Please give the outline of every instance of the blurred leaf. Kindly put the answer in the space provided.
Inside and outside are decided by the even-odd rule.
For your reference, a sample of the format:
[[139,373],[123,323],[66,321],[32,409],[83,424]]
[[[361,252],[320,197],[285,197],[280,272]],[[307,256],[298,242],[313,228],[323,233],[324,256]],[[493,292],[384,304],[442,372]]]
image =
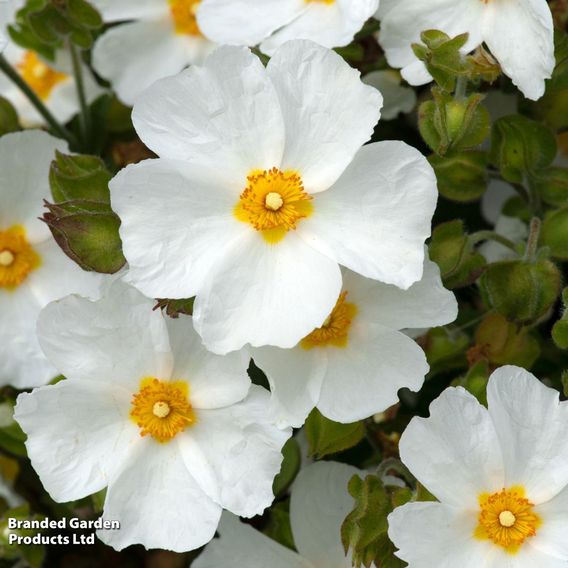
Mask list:
[[187,315],[191,316],[193,314],[193,310],[195,298],[191,298],[189,299],[180,299],[176,300],[166,299],[158,299],[155,308],[166,312],[169,317],[176,319],[181,315]]
[[549,248],[552,255],[556,258],[562,260],[568,260],[568,205],[563,208],[555,211],[548,212],[545,216],[542,226],[540,238],[540,244]]
[[286,503],[280,502],[273,505],[270,510],[270,515],[268,523],[263,532],[267,536],[284,546],[291,549],[295,549],[293,535],[290,522],[290,515]]
[[568,168],[553,167],[549,167],[531,176],[531,182],[534,189],[546,204],[556,207],[561,207],[568,204]]
[[294,480],[301,466],[301,451],[297,441],[292,437],[287,441],[282,450],[283,458],[281,469],[275,478],[273,484],[273,492],[276,498],[285,493]]
[[21,130],[17,113],[12,104],[6,99],[0,96],[0,136]]

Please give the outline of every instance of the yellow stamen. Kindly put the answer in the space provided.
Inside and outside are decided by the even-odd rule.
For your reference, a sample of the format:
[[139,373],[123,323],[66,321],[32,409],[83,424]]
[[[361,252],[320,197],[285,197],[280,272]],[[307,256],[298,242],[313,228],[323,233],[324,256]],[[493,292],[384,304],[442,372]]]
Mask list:
[[196,417],[188,398],[188,384],[184,381],[161,381],[152,377],[141,380],[140,391],[133,396],[130,416],[140,429],[141,436],[151,435],[155,439],[161,443],[168,442],[179,433],[195,423]]
[[247,178],[248,184],[235,208],[234,213],[238,220],[251,224],[256,230],[261,232],[266,241],[270,243],[276,243],[283,239],[287,232],[296,228],[298,221],[311,215],[313,208],[311,201],[312,197],[305,192],[301,178],[296,172],[290,171],[283,172],[276,168],[270,170],[252,172]]
[[516,554],[526,539],[535,536],[537,530],[542,524],[540,517],[533,511],[534,504],[525,498],[525,490],[521,487],[512,487],[511,489],[492,494],[483,494],[479,497],[480,509],[477,528],[475,530],[475,537],[481,540],[490,540],[510,554]]
[[196,18],[197,10],[201,1],[202,0],[169,0],[170,10],[174,23],[176,33],[184,35],[201,36],[201,34]]
[[306,3],[317,2],[327,4],[334,4],[335,2],[335,0],[305,0]]
[[14,289],[22,283],[32,271],[40,265],[41,261],[39,256],[28,242],[25,236],[25,230],[20,226],[15,226],[7,230],[0,232],[0,288],[5,288],[9,290]]
[[350,328],[353,320],[357,312],[357,308],[356,304],[345,302],[348,292],[343,292],[340,296],[334,308],[322,326],[313,331],[300,342],[301,347],[305,349],[311,349],[315,347],[330,346],[345,348],[348,342]]
[[26,51],[21,61],[16,66],[21,76],[40,99],[44,100],[48,99],[56,85],[68,78],[66,74],[53,69],[38,57],[34,51]]

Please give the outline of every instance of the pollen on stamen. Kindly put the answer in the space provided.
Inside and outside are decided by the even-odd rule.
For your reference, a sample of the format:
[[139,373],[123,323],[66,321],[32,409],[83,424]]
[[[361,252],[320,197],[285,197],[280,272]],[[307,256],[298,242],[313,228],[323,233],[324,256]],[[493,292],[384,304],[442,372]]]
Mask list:
[[24,282],[30,273],[40,265],[41,259],[27,240],[24,229],[18,225],[4,231],[0,231],[0,287],[9,290],[15,289]]

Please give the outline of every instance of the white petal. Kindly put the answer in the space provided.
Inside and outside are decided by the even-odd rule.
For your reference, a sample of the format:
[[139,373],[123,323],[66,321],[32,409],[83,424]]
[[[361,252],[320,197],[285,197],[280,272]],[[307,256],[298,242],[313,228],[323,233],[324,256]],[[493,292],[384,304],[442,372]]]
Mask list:
[[430,405],[430,419],[414,417],[403,434],[400,443],[400,458],[420,482],[442,502],[463,509],[478,510],[478,496],[486,491],[490,493],[500,490],[504,487],[504,471],[503,460],[493,423],[486,409],[470,394],[462,388],[448,388]]
[[506,182],[498,180],[491,180],[489,183],[488,188],[482,198],[481,209],[484,219],[493,225],[495,225],[502,213],[503,208],[506,202],[517,194],[511,185]]
[[97,40],[93,54],[93,65],[97,72],[111,82],[120,99],[128,105],[132,105],[142,92],[158,80],[178,73],[190,63],[195,63],[191,60],[186,36],[174,33],[172,21],[159,19],[148,21],[139,21],[118,26],[111,28]]
[[452,322],[456,319],[458,312],[458,304],[453,293],[445,289],[442,283],[438,266],[427,257],[429,253],[425,252],[423,277],[407,290],[365,278],[351,271],[344,271],[344,280],[343,289],[348,292],[347,301],[355,303],[358,309],[357,319],[381,325],[394,330],[399,330],[411,328],[429,328],[447,324]]
[[[278,93],[286,127],[286,146],[281,168],[299,171],[308,193],[316,193],[329,188],[343,172],[361,146],[368,141],[380,116],[382,97],[375,89],[361,83],[359,72],[351,68],[338,54],[308,41],[298,40],[283,45],[269,62],[267,69]],[[332,93],[342,93],[333,97]]]
[[91,4],[98,9],[103,17],[105,22],[112,22],[126,20],[152,18],[159,18],[169,13],[167,3],[162,0],[91,0]]
[[122,222],[120,229],[124,252],[129,264],[129,272],[125,278],[149,297],[172,298],[191,298],[202,288],[215,262],[222,257],[231,243],[244,233],[250,233],[250,227],[236,220],[232,213],[239,198],[220,184],[213,183],[208,177],[207,169],[187,165],[177,161],[157,159],[145,161],[122,170],[110,183],[112,207],[120,217]]
[[422,277],[424,254],[424,241],[430,234],[432,217],[437,201],[436,179],[433,170],[421,153],[404,143],[387,141],[368,145],[361,148],[350,165],[333,187],[314,199],[314,213],[299,226],[299,235],[309,244],[348,268],[364,276],[407,289]]
[[[496,233],[510,240],[514,243],[519,243],[524,241],[528,236],[529,231],[526,223],[515,217],[510,217],[502,214],[497,221],[494,229]],[[509,248],[495,241],[488,241],[479,247],[479,252],[484,256],[488,263],[492,263],[504,260],[518,259],[518,255]]]
[[272,423],[267,411],[269,393],[260,387],[253,385],[245,401],[227,408],[214,410],[199,410],[196,424],[179,436],[179,445],[185,464],[199,485],[208,496],[223,507],[240,516],[250,517],[262,513],[273,501],[272,483],[280,469],[282,460],[281,448],[291,435],[291,429],[279,430]]
[[462,50],[465,54],[482,43],[480,27],[484,4],[478,0],[431,0],[427,3],[420,0],[401,0],[383,16],[379,37],[379,41],[384,50],[388,61],[391,66],[397,68],[406,68],[410,65],[409,73],[403,72],[403,77],[413,84],[421,84],[427,81],[428,76],[423,63],[418,61],[411,47],[412,43],[420,43],[420,36],[423,31],[434,29],[443,31],[452,37],[467,32],[470,37]]
[[64,253],[52,237],[34,246],[34,250],[38,253],[41,259],[41,263],[39,267],[30,273],[25,283],[30,288],[38,302],[42,307],[53,301],[73,293],[92,298],[99,297],[104,277],[94,272],[87,272],[82,269]]
[[416,107],[417,99],[415,91],[410,88],[401,86],[400,75],[392,71],[375,71],[365,75],[362,79],[364,83],[376,88],[383,95],[384,103],[381,113],[382,120],[390,120],[394,119],[401,113],[409,113]]
[[429,368],[423,351],[413,340],[401,333],[374,324],[358,325],[355,319],[350,330],[348,346],[341,348],[330,347],[326,349],[328,356],[328,365],[317,407],[327,417],[337,422],[350,423],[366,418],[383,411],[398,402],[398,390],[404,387],[419,391]]
[[322,324],[333,308],[341,290],[341,273],[337,264],[304,243],[295,232],[290,231],[281,242],[274,245],[266,243],[261,236],[254,231],[239,240],[216,265],[205,286],[198,294],[194,308],[194,325],[209,350],[222,354],[239,349],[248,342],[253,346],[273,345],[286,348],[294,346],[314,329]]
[[494,56],[496,57],[504,71],[528,99],[537,100],[545,93],[545,79],[549,79],[555,66],[552,16],[547,3],[540,0],[518,0],[514,2],[491,2],[487,4],[483,20],[483,38]]
[[67,143],[40,131],[26,131],[7,135],[0,137],[0,231],[15,225],[24,225],[28,239],[33,243],[46,239],[50,235],[48,227],[38,219],[43,211],[43,200],[50,198],[48,175],[51,163],[55,158],[56,150],[67,152]]
[[124,465],[121,473],[109,486],[105,502],[103,517],[108,520],[119,520],[121,530],[101,530],[96,533],[102,541],[119,551],[132,544],[140,543],[147,549],[158,548],[180,552],[196,549],[210,541],[214,536],[221,514],[221,508],[205,495],[185,466],[175,443],[160,444],[151,438],[144,438],[137,446],[137,450]]
[[477,540],[472,536],[477,524],[477,513],[469,511],[464,511],[463,507],[454,508],[438,503],[411,503],[397,508],[388,516],[389,528],[389,536],[399,550],[396,555],[407,562],[410,568],[483,568],[512,567],[507,563],[494,565],[493,558],[502,556],[497,547],[488,541]]
[[192,67],[176,77],[162,80],[150,88],[138,99],[133,112],[134,125],[145,144],[161,157],[190,161],[210,170],[212,178],[238,193],[244,189],[247,175],[254,170],[278,167],[281,161],[284,144],[284,129],[282,116],[275,91],[260,60],[246,48],[221,47],[208,57],[202,67]]
[[210,353],[202,346],[200,338],[193,328],[191,317],[181,316],[177,319],[168,318],[167,323],[171,347],[174,358],[174,365],[171,375],[174,380],[184,379],[189,383],[191,405],[197,409],[212,409],[225,407],[243,400],[248,394],[251,382],[247,372],[250,361],[250,356],[245,350],[234,352],[225,356],[221,356]]
[[192,568],[234,568],[238,567],[255,568],[314,568],[311,564],[303,559],[296,553],[259,532],[249,525],[241,522],[234,516],[224,511],[218,530],[220,537],[210,542],[202,553],[192,564]]
[[496,370],[491,376],[487,390],[489,411],[497,432],[504,457],[506,486],[521,485],[525,488],[529,499],[536,504],[548,501],[568,485],[568,438],[565,433],[568,422],[568,403],[559,403],[559,392],[546,386],[530,373],[522,368],[511,366],[505,366]]
[[8,42],[8,36],[5,29],[12,16],[11,11],[12,13],[11,6],[9,0],[2,0],[0,3],[0,52],[1,54]]
[[82,498],[103,489],[113,479],[122,463],[127,457],[132,447],[140,438],[138,428],[129,418],[131,393],[109,382],[97,383],[82,381],[63,381],[54,386],[41,387],[30,394],[24,393],[19,396],[15,410],[15,418],[28,436],[26,447],[33,466],[51,497],[59,502],[66,502]]
[[295,544],[300,554],[311,561],[317,567],[347,566],[351,564],[346,558],[341,542],[340,528],[345,518],[352,509],[355,502],[346,489],[352,476],[362,472],[356,468],[349,465],[331,462],[319,462],[307,467],[300,472],[293,485],[291,493],[290,512],[291,525]]
[[527,541],[531,546],[544,553],[551,555],[568,562],[568,543],[566,536],[568,529],[568,488],[564,488],[561,493],[557,495],[551,500],[536,507],[535,511],[542,520],[542,525],[538,528],[536,536]]
[[139,381],[144,377],[170,378],[171,356],[166,327],[161,313],[153,310],[154,302],[142,296],[138,291],[117,281],[102,299],[94,302],[78,296],[70,296],[48,305],[41,313],[38,323],[38,334],[41,346],[49,359],[53,362],[60,372],[69,378],[111,382],[121,385],[132,393],[138,390]]
[[270,384],[271,394],[269,412],[278,427],[291,426],[297,428],[302,426],[311,410],[316,406],[320,396],[322,382],[327,366],[327,355],[325,350],[305,350],[298,346],[292,349],[282,349],[271,347],[266,347],[253,350],[253,356],[255,363],[266,375]]
[[261,44],[261,50],[265,53],[271,55],[282,45],[287,41],[298,39],[308,39],[328,48],[332,48],[347,45],[352,41],[356,33],[360,31],[367,19],[371,17],[376,11],[378,6],[378,0],[338,0],[330,4],[318,2],[309,2],[304,11],[295,19],[279,30]]
[[287,24],[306,8],[304,0],[209,0],[200,4],[197,14],[198,24],[203,34],[219,44],[255,46],[276,30]]
[[45,357],[40,347],[36,334],[36,323],[41,307],[29,288],[24,284],[14,291],[8,292],[0,289],[0,312],[4,323],[0,327],[0,382],[1,386],[10,384],[20,389],[29,388],[46,384],[58,374],[56,369]]

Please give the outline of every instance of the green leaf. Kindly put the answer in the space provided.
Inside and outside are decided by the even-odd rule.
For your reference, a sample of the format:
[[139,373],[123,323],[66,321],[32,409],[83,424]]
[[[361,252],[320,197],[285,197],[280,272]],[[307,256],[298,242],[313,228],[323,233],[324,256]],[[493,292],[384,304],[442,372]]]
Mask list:
[[103,21],[99,12],[89,3],[83,0],[67,0],[67,8],[66,13],[69,19],[79,26],[89,29],[96,30],[102,27]]
[[18,424],[13,418],[13,404],[9,402],[5,402],[0,405],[0,447],[9,453],[18,456],[27,457],[27,452],[24,444],[26,436]]
[[307,418],[305,425],[305,431],[309,444],[310,454],[319,459],[328,455],[344,451],[357,445],[365,436],[365,424],[361,421],[349,424],[341,424],[330,420],[322,415],[317,409],[314,409]]
[[301,466],[301,450],[295,438],[290,438],[286,443],[282,449],[283,459],[281,469],[275,478],[273,484],[273,492],[276,498],[285,493],[294,480]]
[[0,136],[21,130],[17,113],[12,104],[6,99],[0,96]]
[[290,522],[290,515],[288,509],[287,503],[283,502],[279,502],[272,506],[270,510],[270,515],[268,523],[263,532],[268,537],[286,547],[294,550],[294,540]]
[[568,260],[568,206],[561,209],[547,213],[542,224],[540,239],[541,238],[540,244],[549,247],[551,254],[556,258],[562,260]]
[[546,204],[556,207],[560,207],[568,205],[568,168],[551,167],[540,171],[531,177],[531,182],[532,186]]
[[156,309],[160,309],[166,312],[169,317],[176,319],[181,315],[193,315],[193,310],[195,298],[191,298],[189,299],[179,299],[175,300],[169,299],[158,299],[157,302]]

